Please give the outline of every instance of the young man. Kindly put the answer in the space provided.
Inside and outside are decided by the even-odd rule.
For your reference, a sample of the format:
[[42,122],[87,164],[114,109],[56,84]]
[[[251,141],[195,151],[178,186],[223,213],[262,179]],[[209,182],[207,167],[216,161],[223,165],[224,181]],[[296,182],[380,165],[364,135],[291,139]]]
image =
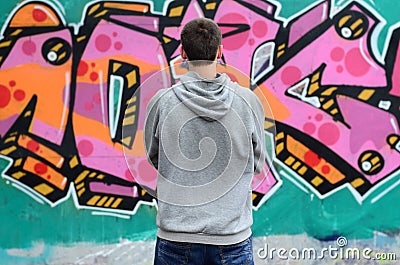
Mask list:
[[155,264],[231,264],[253,264],[253,255],[251,227],[252,223],[252,189],[251,184],[253,175],[260,172],[264,164],[264,154],[265,150],[263,125],[264,119],[264,112],[261,104],[253,92],[231,81],[226,74],[220,74],[216,72],[217,60],[222,57],[221,32],[217,25],[210,19],[199,18],[191,21],[184,26],[181,35],[181,56],[188,61],[189,71],[181,77],[180,82],[170,88],[158,91],[148,104],[145,125],[145,147],[149,160],[158,171],[157,189],[158,205],[157,223],[158,228],[155,256]]

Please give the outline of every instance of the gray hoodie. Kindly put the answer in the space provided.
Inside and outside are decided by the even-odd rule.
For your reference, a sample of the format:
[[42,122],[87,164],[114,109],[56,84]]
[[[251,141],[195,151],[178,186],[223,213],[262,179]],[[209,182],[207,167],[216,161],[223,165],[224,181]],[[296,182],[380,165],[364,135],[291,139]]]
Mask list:
[[149,160],[158,171],[157,189],[158,203],[157,223],[158,227],[158,236],[167,240],[208,244],[225,245],[241,242],[251,235],[252,215],[252,190],[251,185],[253,174],[261,172],[265,157],[265,144],[263,127],[264,113],[261,103],[253,92],[231,81],[226,74],[220,74],[214,79],[204,79],[194,72],[189,72],[180,78],[181,82],[169,88],[158,91],[148,104],[144,132],[146,152]]

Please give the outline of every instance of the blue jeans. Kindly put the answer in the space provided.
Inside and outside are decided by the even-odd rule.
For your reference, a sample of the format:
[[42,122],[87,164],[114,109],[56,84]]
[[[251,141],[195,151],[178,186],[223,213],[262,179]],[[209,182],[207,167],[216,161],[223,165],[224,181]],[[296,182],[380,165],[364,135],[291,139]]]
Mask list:
[[180,242],[169,241],[157,237],[154,265],[250,265],[254,265],[253,257],[252,236],[249,237],[249,238],[239,243],[231,245],[214,245]]

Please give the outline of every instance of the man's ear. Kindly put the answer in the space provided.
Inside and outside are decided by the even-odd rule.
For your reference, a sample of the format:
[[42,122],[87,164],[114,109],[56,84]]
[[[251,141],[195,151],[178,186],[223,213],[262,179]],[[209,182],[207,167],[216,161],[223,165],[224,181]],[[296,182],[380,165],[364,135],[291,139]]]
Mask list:
[[183,48],[183,46],[181,46],[180,51],[180,52],[182,59],[186,60],[187,58],[188,60],[186,53]]
[[223,45],[219,45],[217,53],[217,59],[221,59],[222,57]]

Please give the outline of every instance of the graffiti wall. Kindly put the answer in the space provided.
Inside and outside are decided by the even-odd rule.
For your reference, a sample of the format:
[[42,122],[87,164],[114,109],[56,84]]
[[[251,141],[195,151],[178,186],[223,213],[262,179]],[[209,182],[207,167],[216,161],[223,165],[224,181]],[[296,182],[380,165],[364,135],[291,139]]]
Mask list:
[[[158,89],[169,86],[176,81],[178,72],[185,70],[179,54],[181,27],[195,17],[212,18],[222,29],[224,53],[219,69],[258,95],[266,109],[264,125],[268,151],[264,172],[254,177],[253,186],[254,221],[253,232],[255,236],[303,234],[322,241],[342,236],[355,239],[373,238],[378,233],[392,240],[400,231],[400,209],[396,202],[400,197],[400,50],[400,22],[392,6],[372,1],[278,1],[266,0],[232,1],[228,0],[168,1],[106,1],[82,2],[76,6],[67,0],[60,2],[41,0],[3,3],[0,42],[0,201],[1,220],[0,256],[4,261],[38,262],[51,256],[53,246],[75,246],[87,242],[99,245],[120,242],[121,238],[133,241],[155,238],[156,201],[150,193],[155,190],[157,173],[146,160],[143,145],[143,125],[147,103]],[[34,249],[38,243],[41,249],[39,257],[31,257],[9,249]],[[168,67],[175,70],[156,79],[151,75]]]

